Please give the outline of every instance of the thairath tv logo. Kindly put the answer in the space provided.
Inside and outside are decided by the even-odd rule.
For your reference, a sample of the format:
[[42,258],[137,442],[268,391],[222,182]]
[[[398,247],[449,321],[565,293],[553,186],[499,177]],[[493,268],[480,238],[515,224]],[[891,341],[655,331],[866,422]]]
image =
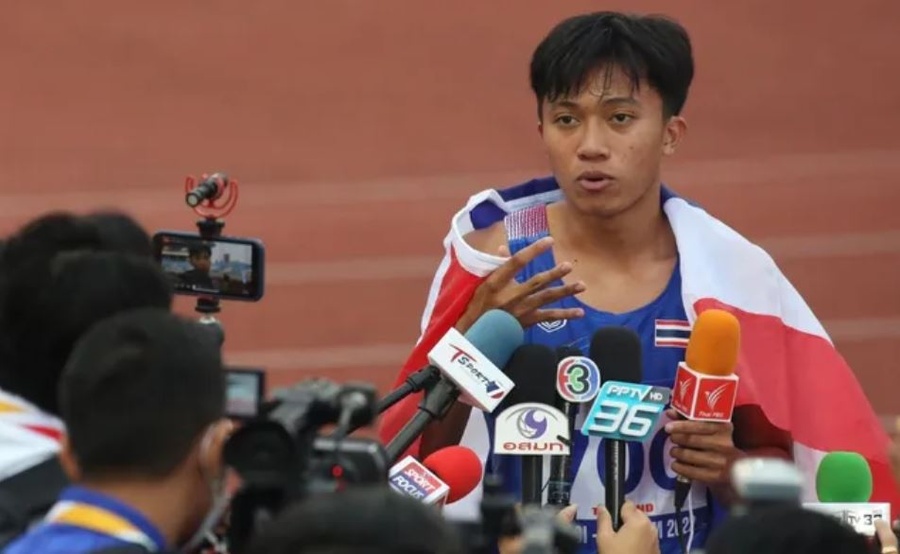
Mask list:
[[511,406],[503,411],[497,418],[495,427],[494,452],[501,454],[521,454],[542,453],[569,454],[569,425],[565,414],[551,406],[537,403],[524,403]]

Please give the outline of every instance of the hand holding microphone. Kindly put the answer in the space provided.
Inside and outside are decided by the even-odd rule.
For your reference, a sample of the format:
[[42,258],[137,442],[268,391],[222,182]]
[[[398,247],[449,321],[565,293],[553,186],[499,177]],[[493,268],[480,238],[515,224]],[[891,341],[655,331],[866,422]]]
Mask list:
[[674,503],[676,510],[681,510],[689,493],[691,481],[695,480],[711,485],[723,485],[728,483],[730,464],[742,454],[733,444],[731,418],[736,398],[738,378],[734,373],[739,350],[740,334],[739,322],[733,315],[723,310],[712,309],[699,314],[691,333],[684,362],[678,366],[669,415],[680,419],[667,423],[665,427],[674,446],[670,452],[673,458],[672,469],[678,474]]
[[584,421],[581,431],[583,435],[601,438],[604,451],[604,468],[605,506],[611,517],[612,528],[617,531],[622,524],[621,513],[625,500],[626,441],[643,442],[655,427],[670,396],[670,389],[642,384],[643,367],[641,342],[637,334],[628,328],[612,326],[599,329],[592,338],[590,349],[590,357],[600,369],[602,386]]

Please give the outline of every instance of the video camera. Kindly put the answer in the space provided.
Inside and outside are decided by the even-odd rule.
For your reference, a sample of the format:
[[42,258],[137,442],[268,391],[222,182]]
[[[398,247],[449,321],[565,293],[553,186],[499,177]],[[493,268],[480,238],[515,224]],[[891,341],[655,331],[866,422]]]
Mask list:
[[[312,379],[273,393],[273,397],[257,410],[258,417],[247,420],[229,439],[225,446],[224,456],[226,465],[235,470],[241,479],[242,486],[232,499],[230,519],[227,536],[230,551],[239,554],[259,528],[288,505],[316,494],[338,491],[349,485],[386,483],[390,461],[380,442],[363,438],[345,438],[350,429],[371,424],[377,415],[375,386],[353,382],[339,385],[324,379]],[[331,435],[322,435],[322,428],[335,425]]]

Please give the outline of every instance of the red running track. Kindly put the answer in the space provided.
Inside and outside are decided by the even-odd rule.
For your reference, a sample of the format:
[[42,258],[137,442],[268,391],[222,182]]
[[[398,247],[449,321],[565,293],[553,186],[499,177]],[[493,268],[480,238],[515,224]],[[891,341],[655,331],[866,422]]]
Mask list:
[[[98,0],[87,4],[20,3],[0,20],[0,62],[5,78],[0,94],[5,119],[0,128],[0,230],[6,232],[46,209],[115,206],[129,210],[150,228],[193,229],[193,218],[178,195],[185,174],[223,169],[242,181],[242,199],[226,228],[230,234],[261,237],[269,247],[268,292],[262,303],[225,305],[228,357],[232,362],[265,366],[276,385],[314,375],[370,380],[385,388],[417,336],[419,316],[450,216],[471,192],[544,172],[526,77],[530,51],[551,25],[566,15],[595,8],[593,2],[492,1],[420,2],[409,0],[306,2],[282,0],[256,5],[224,0],[211,9],[174,0],[140,4]],[[749,1],[723,3],[607,2],[604,7],[668,12],[688,26],[695,44],[697,75],[686,114],[692,128],[685,148],[666,170],[666,181],[769,249],[820,316],[881,413],[896,413],[894,367],[900,357],[900,226],[900,138],[899,83],[894,54],[900,43],[892,22],[900,19],[900,4],[889,0],[856,2],[850,12],[843,3]]]

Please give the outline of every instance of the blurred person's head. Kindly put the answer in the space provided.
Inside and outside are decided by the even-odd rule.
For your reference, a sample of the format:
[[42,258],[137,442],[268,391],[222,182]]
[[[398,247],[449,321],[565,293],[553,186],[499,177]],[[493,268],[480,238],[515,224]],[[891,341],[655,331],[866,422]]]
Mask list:
[[705,549],[706,554],[866,554],[870,551],[866,538],[832,516],[795,506],[767,508],[751,511],[745,515],[730,518],[712,532]]
[[0,259],[0,270],[6,271],[36,258],[49,258],[60,252],[72,250],[104,250],[104,241],[100,231],[93,222],[81,216],[66,212],[51,212],[30,221],[7,238]]
[[152,259],[114,252],[94,252],[75,251],[61,253],[49,259],[39,258],[23,263],[8,273],[5,286],[8,296],[2,307],[2,319],[5,323],[0,339],[3,343],[3,362],[0,366],[0,388],[25,399],[47,413],[58,414],[57,385],[61,371],[76,341],[96,323],[116,313],[143,307],[155,307],[168,310],[172,303],[171,286],[164,273]]
[[252,542],[249,552],[253,554],[393,554],[460,554],[464,551],[457,533],[437,510],[409,497],[401,495],[385,486],[355,487],[338,493],[317,495],[287,509],[267,525]]
[[579,212],[608,219],[624,212],[645,199],[657,204],[662,158],[674,153],[686,130],[686,123],[681,114],[694,73],[691,42],[687,33],[679,24],[662,16],[643,16],[612,12],[597,12],[568,18],[555,26],[534,51],[530,67],[530,82],[537,101],[539,128],[553,173],[568,202]]
[[96,324],[77,342],[59,384],[61,416],[68,430],[61,454],[63,465],[74,483],[114,496],[139,510],[158,527],[171,545],[181,545],[204,534],[225,508],[222,450],[231,426],[224,417],[225,379],[219,346],[201,325],[181,318],[160,307],[121,312]]
[[194,269],[206,273],[210,272],[211,266],[211,247],[207,245],[193,245],[189,247],[189,262]]
[[101,251],[115,251],[150,257],[152,253],[152,247],[149,235],[135,220],[126,214],[114,211],[97,212],[83,216],[67,212],[58,211],[45,214],[30,221],[4,240],[4,246],[0,251],[0,272],[11,270],[20,265],[39,258],[49,258],[61,252],[78,250]]
[[151,257],[153,253],[151,237],[141,225],[132,217],[122,212],[109,210],[94,212],[84,217],[97,228],[104,244],[104,249],[130,253],[141,256]]

